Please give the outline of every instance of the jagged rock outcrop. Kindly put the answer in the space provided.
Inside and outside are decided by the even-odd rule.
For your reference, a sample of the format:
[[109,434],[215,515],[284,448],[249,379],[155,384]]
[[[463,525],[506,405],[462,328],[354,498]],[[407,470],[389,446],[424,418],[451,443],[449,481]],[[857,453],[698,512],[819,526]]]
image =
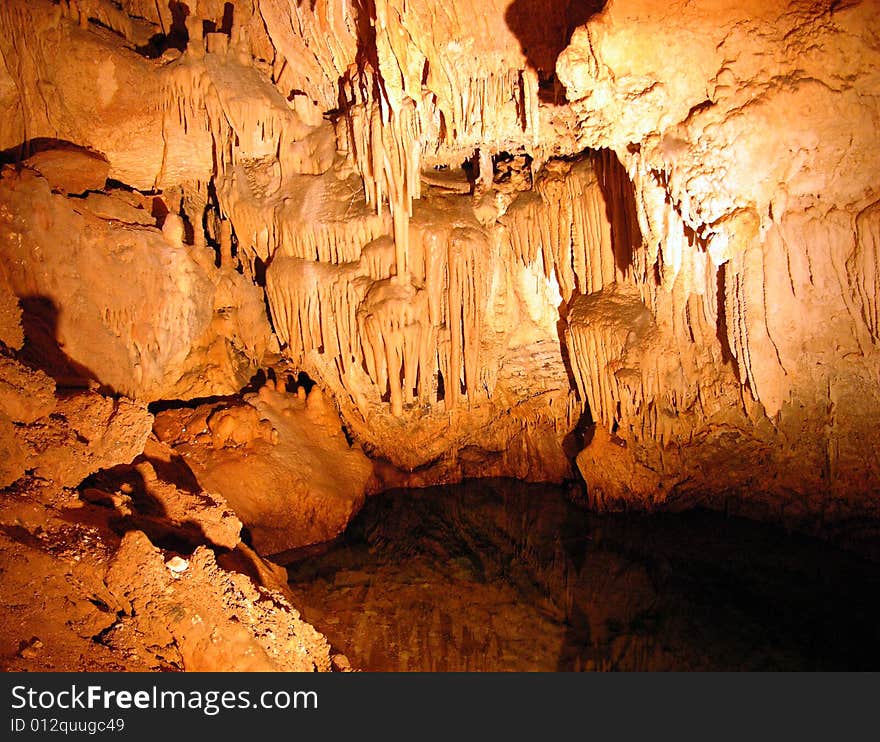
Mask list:
[[[300,619],[285,595],[287,588],[270,567],[241,544],[229,553],[203,544],[183,553],[180,539],[174,549],[156,547],[142,530],[128,529],[134,522],[128,503],[79,499],[76,492],[34,481],[12,492],[0,491],[0,552],[11,567],[0,572],[0,605],[5,619],[0,632],[0,665],[5,670],[80,671],[160,670],[165,671],[310,671],[331,669],[330,649],[322,635]],[[202,517],[196,512],[191,516],[206,524],[214,516],[205,508]]]
[[29,357],[65,385],[81,385],[92,380],[116,392],[147,401],[168,398],[186,398],[236,392],[251,377],[265,350],[269,332],[259,291],[232,269],[214,268],[214,253],[206,247],[186,246],[173,231],[174,217],[166,217],[164,233],[157,228],[149,210],[152,199],[109,195],[101,199],[73,199],[51,192],[49,182],[27,166],[19,171],[6,167],[0,182],[0,229],[3,276],[24,306],[30,342]]
[[158,648],[160,654],[176,658],[187,671],[326,671],[330,669],[329,647],[323,637],[309,625],[299,620],[299,614],[280,596],[257,587],[248,578],[219,569],[211,550],[200,546],[187,560],[167,561],[142,533],[133,530],[124,536],[107,572],[107,588],[120,604],[124,618],[109,629],[106,642],[112,647],[124,650],[145,645]]
[[363,503],[374,467],[358,447],[347,442],[337,413],[318,387],[313,387],[307,396],[302,386],[299,393],[287,391],[285,381],[271,382],[237,403],[204,404],[194,409],[171,410],[158,414],[155,427],[159,438],[184,459],[202,486],[223,496],[247,528],[252,545],[261,554],[270,555],[329,540],[338,536]]
[[[857,513],[877,515],[878,440],[870,420],[877,409],[878,346],[873,324],[876,282],[874,213],[878,192],[873,128],[878,115],[877,16],[872,4],[793,3],[783,8],[725,3],[710,10],[680,5],[671,15],[647,2],[612,2],[575,35],[556,66],[577,119],[580,142],[614,149],[632,179],[650,275],[633,276],[641,296],[618,314],[603,297],[587,297],[572,311],[568,346],[593,416],[628,448],[589,447],[579,461],[587,481],[618,506],[733,499],[748,511],[803,522],[844,524]],[[605,462],[622,457],[632,462],[631,474]]]
[[219,494],[204,491],[181,458],[150,435],[154,421],[144,402],[108,396],[93,389],[59,388],[50,376],[25,364],[18,302],[10,301],[0,349],[0,555],[6,567],[0,571],[0,667],[5,670],[83,671],[103,670],[315,671],[348,665],[343,656],[331,657],[328,642],[291,607],[283,569],[267,562],[241,542],[242,524]]
[[154,421],[144,404],[123,398],[112,399],[91,391],[56,396],[55,383],[41,371],[32,370],[10,357],[0,357],[0,423],[3,427],[2,444],[6,453],[0,471],[0,487],[8,486],[27,472],[62,487],[74,487],[90,474],[102,468],[129,462],[141,452]]
[[24,341],[24,335],[21,323],[21,309],[17,298],[9,286],[4,275],[0,271],[0,341],[10,349],[15,350],[20,349]]

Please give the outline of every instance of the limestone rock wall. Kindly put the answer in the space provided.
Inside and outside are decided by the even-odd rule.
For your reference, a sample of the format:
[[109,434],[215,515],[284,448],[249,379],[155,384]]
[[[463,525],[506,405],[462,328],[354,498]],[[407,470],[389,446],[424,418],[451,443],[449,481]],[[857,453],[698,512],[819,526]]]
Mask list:
[[269,330],[262,307],[261,293],[235,272],[215,269],[213,253],[205,248],[187,247],[169,230],[161,233],[149,211],[123,193],[73,198],[52,191],[49,181],[27,166],[18,172],[10,165],[0,178],[0,231],[3,241],[3,271],[7,282],[24,307],[34,360],[66,385],[83,385],[91,381],[117,392],[144,400],[186,398],[235,393],[253,374],[266,347]]
[[[874,141],[880,117],[876,3],[655,3],[644,0],[574,3],[527,0],[433,4],[400,0],[294,3],[265,0],[177,4],[11,1],[0,11],[0,97],[13,111],[0,128],[8,159],[20,161],[70,142],[96,155],[91,174],[106,172],[107,183],[64,184],[65,173],[18,174],[6,184],[4,276],[19,296],[56,296],[65,347],[80,364],[99,364],[98,381],[146,400],[192,397],[239,387],[271,347],[333,397],[349,432],[377,462],[380,483],[421,484],[483,474],[557,480],[569,475],[578,422],[596,422],[592,438],[577,459],[594,505],[605,508],[685,506],[701,501],[822,527],[877,512],[878,448],[878,156]],[[111,292],[95,307],[66,285],[83,283],[85,268],[62,280],[55,264],[35,261],[33,245],[53,242],[60,223],[114,285],[131,280],[120,264],[125,255],[151,278],[159,309],[144,317]],[[114,181],[143,198],[160,197],[166,211],[134,228],[111,198]],[[39,219],[12,197],[24,185],[44,206]]]
[[[877,151],[873,144],[879,116],[875,4],[795,3],[771,7],[721,3],[711,8],[613,1],[574,36],[556,65],[577,120],[580,142],[613,148],[632,179],[647,262],[655,268],[619,312],[615,295],[578,299],[569,329],[569,348],[582,374],[581,388],[593,414],[621,445],[609,446],[602,441],[585,450],[578,462],[599,499],[618,505],[724,499],[746,491],[760,515],[843,523],[862,511],[876,512],[878,441],[872,421],[877,415],[876,254]],[[628,466],[610,469],[605,461],[623,458]]]
[[270,381],[257,393],[247,394],[241,404],[209,403],[193,409],[168,410],[157,415],[155,430],[161,440],[171,446],[175,456],[183,457],[201,484],[224,497],[248,529],[252,546],[261,554],[273,555],[338,537],[363,503],[373,466],[359,447],[351,447],[344,435],[337,412],[316,385],[307,396],[304,388],[288,391],[284,379],[277,384]]

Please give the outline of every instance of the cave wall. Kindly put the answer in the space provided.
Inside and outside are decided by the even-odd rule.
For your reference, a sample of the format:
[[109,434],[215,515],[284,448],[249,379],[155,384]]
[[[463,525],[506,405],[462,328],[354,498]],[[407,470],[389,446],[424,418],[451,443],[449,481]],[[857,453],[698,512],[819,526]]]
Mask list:
[[[0,126],[0,145],[11,163],[70,142],[100,155],[113,182],[162,206],[124,231],[142,247],[126,250],[145,286],[125,296],[96,287],[84,268],[63,280],[31,255],[63,234],[96,235],[73,242],[112,284],[119,258],[118,214],[83,215],[78,193],[59,193],[44,162],[24,163],[49,184],[28,186],[46,203],[40,214],[68,208],[75,215],[30,225],[12,194],[26,177],[10,171],[3,181],[4,275],[20,298],[37,292],[60,306],[66,350],[82,363],[103,356],[80,337],[104,338],[116,354],[93,371],[99,383],[142,399],[173,399],[231,390],[274,349],[331,393],[350,433],[377,462],[380,483],[423,484],[491,473],[557,481],[571,474],[572,445],[593,506],[605,509],[683,507],[699,502],[822,527],[877,513],[878,453],[878,157],[874,143],[879,114],[877,3],[656,3],[634,0],[587,4],[522,0],[432,5],[398,0],[292,3],[278,1],[169,3],[11,1],[0,10],[0,96],[13,112]],[[169,331],[157,334],[149,321],[128,323],[150,288],[170,280],[157,294],[169,305]],[[575,433],[578,420],[596,422],[584,445]]]
[[655,266],[654,280],[642,283],[642,298],[654,318],[649,331],[636,324],[627,329],[652,335],[648,345],[602,317],[603,300],[586,298],[569,335],[574,344],[606,339],[601,356],[573,353],[583,363],[586,393],[599,420],[628,447],[607,445],[605,433],[579,460],[586,478],[612,500],[661,502],[699,498],[723,502],[735,494],[756,515],[839,523],[866,511],[876,514],[878,442],[873,423],[878,408],[876,308],[876,242],[878,85],[876,5],[792,3],[780,8],[719,3],[708,9],[678,4],[668,12],[648,3],[610,3],[603,14],[576,32],[557,64],[584,142],[614,149],[632,178],[648,263]]

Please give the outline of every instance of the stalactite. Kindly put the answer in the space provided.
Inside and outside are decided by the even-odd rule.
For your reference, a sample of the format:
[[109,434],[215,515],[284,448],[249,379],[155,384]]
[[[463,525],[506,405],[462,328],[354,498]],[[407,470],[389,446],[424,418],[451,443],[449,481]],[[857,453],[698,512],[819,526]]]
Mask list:
[[446,385],[452,404],[456,404],[459,394],[459,383],[464,384],[468,398],[472,400],[476,398],[480,364],[480,325],[488,293],[489,262],[487,241],[482,233],[472,229],[454,229],[449,239],[447,264],[448,278],[447,304],[449,313],[450,351],[448,367],[452,376]]
[[511,250],[525,264],[533,263],[541,255],[546,278],[554,277],[558,281],[563,298],[568,301],[575,291],[586,294],[594,292],[622,277],[616,265],[607,207],[591,163],[586,161],[570,167],[565,163],[557,163],[546,169],[536,183],[536,193],[525,192],[515,199],[501,220],[506,229]]
[[720,365],[720,359],[713,354],[711,343],[716,328],[702,318],[702,298],[696,295],[689,299],[684,313],[689,324],[690,338],[684,342],[659,325],[648,308],[641,300],[637,286],[617,283],[589,296],[577,297],[571,304],[566,339],[577,389],[582,402],[586,402],[593,417],[611,432],[618,431],[634,441],[652,439],[664,445],[669,442],[687,440],[693,433],[693,413],[701,419],[705,415],[704,400],[709,400],[717,410],[720,391],[714,385],[714,379],[704,373],[704,367]]
[[[391,214],[396,255],[396,274],[405,282],[408,271],[409,220],[412,214],[412,201],[421,196],[420,165],[421,150],[420,139],[420,125],[413,102],[408,100],[398,109],[392,110],[385,101],[368,98],[364,103],[353,106],[349,113],[349,120],[353,138],[353,156],[364,184],[367,202],[380,212],[387,200]],[[361,89],[352,85],[351,91],[354,95]]]
[[356,318],[357,309],[364,297],[368,282],[362,279],[358,264],[335,265],[282,256],[273,261],[266,273],[266,289],[276,333],[287,346],[287,354],[296,362],[300,362],[307,353],[316,351],[340,358],[343,372],[348,364],[358,362],[362,356]]
[[419,285],[398,280],[394,266],[393,242],[388,235],[369,241],[358,261],[336,265],[277,254],[268,269],[266,288],[275,329],[294,362],[300,363],[307,353],[316,352],[334,358],[341,384],[358,400],[366,397],[355,370],[364,368],[381,396],[388,389],[394,415],[401,415],[405,406],[414,403],[433,404],[437,373],[442,374],[446,389],[446,405],[450,410],[465,399],[472,402],[491,388],[493,375],[484,369],[481,333],[492,273],[490,244],[482,230],[446,227],[439,230],[415,230],[418,264],[413,264],[413,274]]
[[874,342],[880,344],[880,205],[874,204],[859,215],[856,220],[856,231],[854,248],[846,263],[846,269],[850,287],[860,311],[862,319],[867,327]]
[[270,253],[276,252],[280,255],[337,264],[357,262],[360,258],[363,246],[372,241],[380,238],[387,232],[388,222],[379,215],[372,215],[346,221],[321,222],[292,219],[281,209],[275,212],[276,222],[273,233],[278,239],[270,248]]
[[257,7],[274,45],[276,53],[283,64],[277,65],[276,83],[285,96],[292,90],[302,91],[324,111],[338,106],[338,82],[355,58],[358,44],[357,33],[349,5],[331,0],[317,0],[307,3],[290,3],[285,0],[260,0]]
[[421,379],[422,383],[432,364],[423,354],[425,348],[432,344],[424,342],[423,334],[431,334],[432,328],[427,321],[427,294],[413,286],[385,280],[373,284],[358,312],[358,325],[363,341],[366,367],[371,377],[381,390],[387,387],[389,391],[392,414],[399,416],[403,413],[404,402],[411,403],[417,380]]

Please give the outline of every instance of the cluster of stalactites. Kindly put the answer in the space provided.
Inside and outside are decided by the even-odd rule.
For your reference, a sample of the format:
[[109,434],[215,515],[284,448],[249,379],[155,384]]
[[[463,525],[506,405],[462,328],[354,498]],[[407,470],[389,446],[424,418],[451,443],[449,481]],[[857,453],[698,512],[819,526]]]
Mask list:
[[298,363],[312,350],[333,358],[341,383],[357,402],[364,399],[362,368],[380,397],[388,393],[393,413],[399,416],[407,403],[437,403],[438,383],[442,379],[446,409],[489,391],[489,381],[481,360],[481,329],[489,295],[492,270],[490,244],[483,232],[465,228],[446,228],[438,230],[414,230],[411,272],[406,281],[398,280],[392,253],[394,245],[387,236],[368,243],[358,263],[332,265],[278,256],[267,270],[267,291],[275,329],[292,359]]
[[762,217],[752,208],[739,209],[708,225],[701,222],[693,199],[688,193],[674,190],[670,172],[651,168],[639,154],[633,154],[629,169],[635,187],[638,220],[644,237],[647,263],[654,266],[655,284],[646,283],[644,294],[652,295],[654,315],[672,327],[674,339],[679,348],[687,350],[696,342],[688,325],[695,313],[692,307],[696,301],[700,306],[700,315],[714,323],[715,338],[708,341],[714,348],[719,338],[735,363],[738,382],[747,387],[753,399],[761,402],[768,417],[775,417],[788,395],[789,381],[769,329],[766,286],[765,253],[786,253],[787,249],[781,242],[776,224],[762,224]]
[[570,167],[567,163],[551,163],[538,179],[534,192],[524,193],[513,202],[502,220],[514,255],[524,264],[541,263],[548,280],[552,278],[558,282],[563,299],[568,302],[574,293],[590,294],[623,277],[623,271],[616,265],[611,228],[606,211],[606,204],[591,162],[586,161]]
[[409,273],[409,223],[412,213],[412,201],[421,197],[420,167],[423,155],[445,152],[459,163],[478,151],[482,154],[510,149],[537,149],[539,140],[538,78],[531,69],[484,71],[477,76],[471,70],[445,69],[444,83],[436,93],[423,88],[421,80],[404,81],[402,89],[389,93],[380,74],[369,69],[359,71],[345,83],[343,92],[347,103],[345,126],[340,129],[340,148],[348,151],[362,179],[368,203],[379,211],[387,204],[391,214],[396,248],[397,275],[402,278]]
[[856,233],[855,248],[846,263],[847,273],[856,304],[874,343],[880,344],[880,207],[876,204],[860,214],[856,221]]
[[363,357],[357,329],[357,310],[370,284],[369,278],[362,275],[359,264],[346,264],[336,265],[280,255],[272,263],[266,275],[266,289],[276,333],[288,347],[288,356],[299,362],[308,352],[317,351],[338,358],[343,373],[346,366]]
[[717,383],[722,353],[714,341],[716,329],[713,318],[705,315],[702,302],[695,295],[688,301],[687,326],[690,341],[678,342],[669,336],[670,328],[658,323],[642,301],[638,288],[630,284],[618,284],[588,297],[578,297],[572,304],[565,338],[580,399],[588,405],[592,416],[609,430],[631,439],[654,439],[662,444],[690,439],[695,429],[695,421],[709,418],[730,406],[730,385]]
[[[303,163],[304,152],[291,145],[306,138],[315,128],[304,123],[279,92],[252,65],[246,55],[222,45],[208,43],[206,53],[204,39],[191,39],[187,52],[164,71],[164,126],[167,141],[170,129],[176,129],[185,135],[203,133],[210,135],[213,141],[213,169],[215,175],[223,175],[232,167],[257,161],[277,161],[286,174],[303,171],[312,172]],[[318,172],[326,169],[326,156],[318,156]],[[226,34],[215,33],[208,36],[209,42],[216,38],[227,40]]]
[[[163,99],[164,105],[165,127],[178,126],[182,128],[184,134],[188,134],[194,128],[200,131],[210,132],[211,128],[207,110],[209,99],[213,98],[210,82],[201,64],[179,63],[166,73],[164,81],[164,92]],[[217,104],[214,99],[212,107]]]
[[404,403],[429,402],[437,387],[438,373],[443,380],[447,409],[459,405],[464,399],[475,400],[486,381],[481,364],[481,326],[488,299],[491,270],[489,244],[484,233],[473,229],[455,228],[450,231],[422,233],[414,251],[413,282],[380,281],[373,285],[358,312],[367,370],[372,380],[381,389],[388,387],[393,414],[401,415]]
[[425,147],[437,150],[450,149],[461,151],[486,148],[500,150],[521,147],[531,150],[539,148],[540,134],[538,79],[534,70],[528,68],[490,71],[475,77],[469,70],[462,73],[454,69],[445,70],[449,83],[441,88],[439,94],[428,98],[421,107],[426,138]]
[[380,96],[380,100],[369,98],[364,102],[354,105],[348,112],[349,123],[350,151],[363,182],[367,202],[379,212],[388,204],[393,226],[393,235],[396,251],[396,274],[402,278],[408,274],[409,224],[412,213],[412,202],[421,196],[420,166],[421,150],[421,130],[415,107],[410,100],[394,110]]
[[387,220],[380,215],[373,215],[348,222],[310,223],[291,225],[288,221],[278,225],[281,236],[278,254],[336,264],[359,262],[362,252],[362,247],[386,233],[388,226]]

